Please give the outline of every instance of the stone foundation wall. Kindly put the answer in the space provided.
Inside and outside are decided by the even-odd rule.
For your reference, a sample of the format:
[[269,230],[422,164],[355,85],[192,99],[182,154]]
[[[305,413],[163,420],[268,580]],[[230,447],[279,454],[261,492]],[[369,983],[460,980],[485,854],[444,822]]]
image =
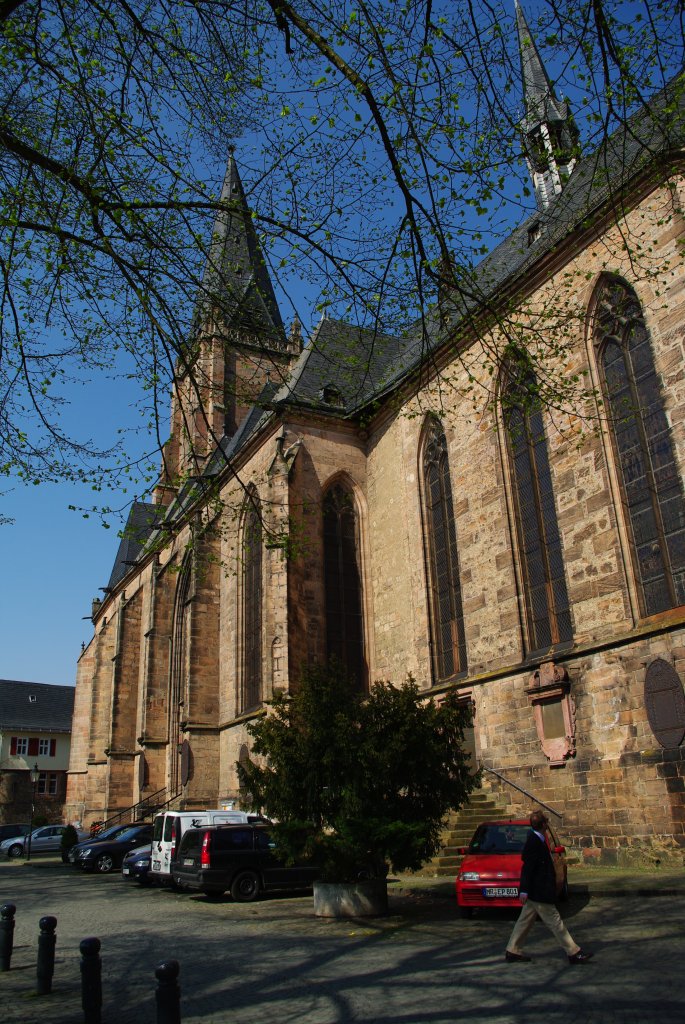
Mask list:
[[652,733],[645,710],[644,687],[646,669],[657,656],[680,668],[684,633],[682,628],[641,638],[636,642],[570,659],[564,664],[570,678],[570,693],[575,706],[575,731],[576,753],[558,767],[551,766],[541,747],[529,696],[524,692],[531,676],[523,673],[481,685],[474,690],[476,708],[475,728],[477,751],[483,763],[534,795],[531,801],[504,784],[497,787],[516,813],[527,814],[537,800],[564,814],[559,828],[566,842],[579,851],[584,859],[612,863],[665,860],[685,861],[685,747],[662,748]]

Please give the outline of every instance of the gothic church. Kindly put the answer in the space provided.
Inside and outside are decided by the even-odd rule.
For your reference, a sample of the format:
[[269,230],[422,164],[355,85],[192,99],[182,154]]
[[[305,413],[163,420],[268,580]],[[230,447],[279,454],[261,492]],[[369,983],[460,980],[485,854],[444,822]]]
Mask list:
[[[478,266],[470,308],[448,299],[427,314],[429,329],[386,338],[325,318],[304,346],[297,323],[286,332],[256,237],[235,161],[229,162],[207,275],[218,275],[229,299],[221,320],[205,308],[190,372],[179,376],[172,402],[172,429],[153,503],[134,505],[103,600],[93,602],[94,635],[79,659],[66,814],[87,824],[149,799],[194,809],[240,798],[235,764],[249,752],[248,726],[275,691],[295,684],[304,664],[337,655],[362,688],[377,680],[402,681],[409,672],[433,699],[452,689],[473,706],[472,750],[490,785],[519,813],[540,800],[561,814],[560,834],[587,858],[612,862],[682,856],[685,849],[685,361],[685,244],[682,94],[666,90],[593,153],[580,159],[569,105],[557,99],[522,14],[517,8],[526,113],[521,127],[538,209]],[[564,373],[588,384],[577,409],[529,400],[534,366],[507,356],[501,315],[501,309],[530,325],[531,345],[564,322]],[[463,396],[491,350],[505,352],[493,396],[478,409]]]

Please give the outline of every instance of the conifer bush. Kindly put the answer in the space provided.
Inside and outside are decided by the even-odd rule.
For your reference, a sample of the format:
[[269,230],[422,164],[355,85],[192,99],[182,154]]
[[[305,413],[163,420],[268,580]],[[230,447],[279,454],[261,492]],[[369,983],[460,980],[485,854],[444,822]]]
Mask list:
[[253,740],[251,758],[238,764],[239,780],[251,806],[274,818],[278,851],[289,861],[307,859],[320,866],[323,881],[352,882],[360,878],[385,877],[389,866],[398,871],[417,869],[439,849],[441,828],[448,810],[460,808],[478,782],[463,745],[464,730],[470,723],[469,710],[450,693],[438,704],[422,696],[413,678],[399,686],[378,682],[363,694],[338,663],[308,668],[294,692],[277,694],[270,703],[268,713],[248,726]]

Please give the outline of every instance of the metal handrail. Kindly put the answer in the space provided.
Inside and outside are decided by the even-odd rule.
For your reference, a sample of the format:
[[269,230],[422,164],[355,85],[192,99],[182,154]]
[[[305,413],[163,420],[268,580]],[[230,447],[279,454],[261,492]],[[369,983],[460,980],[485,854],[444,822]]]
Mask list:
[[503,782],[515,789],[541,806],[560,819],[563,817],[563,814],[557,811],[539,799],[533,794],[526,790],[522,787],[508,779],[499,772],[481,763],[480,766],[481,769],[494,775]]
[[155,799],[168,792],[165,786],[151,794],[143,800],[139,801],[135,804],[118,812],[98,824],[98,833],[120,822],[124,822],[127,817],[132,821],[136,819],[141,811],[145,809],[145,816],[151,815],[157,812],[162,808],[166,807],[181,794],[179,792],[164,801]]

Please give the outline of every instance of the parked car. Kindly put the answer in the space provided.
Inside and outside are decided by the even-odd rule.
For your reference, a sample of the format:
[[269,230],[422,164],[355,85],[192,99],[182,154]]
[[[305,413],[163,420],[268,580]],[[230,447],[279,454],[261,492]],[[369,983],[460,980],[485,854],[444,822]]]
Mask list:
[[0,824],[0,842],[10,838],[21,837],[27,835],[30,829],[29,824]]
[[[458,851],[465,856],[459,869],[456,881],[457,904],[463,916],[470,916],[474,908],[508,907],[520,907],[519,888],[522,865],[521,853],[530,829],[528,819],[488,821],[478,826],[469,846]],[[558,899],[565,900],[568,894],[567,871],[564,846],[559,845],[550,828],[547,838],[555,869]]]
[[137,881],[142,885],[149,884],[150,880],[148,877],[151,861],[151,843],[135,848],[125,855],[122,864],[122,877],[126,880]]
[[[65,825],[45,825],[34,830],[31,834],[31,855],[46,852],[60,851],[61,839],[66,827]],[[27,852],[28,842],[28,829],[26,835],[19,835],[8,838],[0,843],[0,854],[13,858],[21,857]],[[79,837],[83,837],[84,833],[79,833]]]
[[182,835],[189,828],[197,828],[205,825],[222,824],[240,824],[250,822],[269,822],[260,815],[237,810],[213,809],[191,811],[163,811],[155,816],[152,849],[151,880],[163,885],[172,884],[172,866],[177,854]]
[[172,866],[173,879],[177,886],[201,891],[209,895],[220,895],[229,889],[234,900],[241,902],[253,901],[260,893],[273,890],[309,888],[318,876],[318,869],[310,864],[285,865],[278,857],[272,830],[263,824],[219,825],[188,829],[181,839],[178,855]]
[[149,822],[139,821],[132,821],[134,822],[119,823],[95,834],[91,834],[89,837],[74,845],[70,850],[68,855],[69,863],[77,867],[79,866],[79,857],[82,850],[96,842],[112,839],[116,838],[132,827],[142,825],[149,825]]
[[97,839],[84,844],[77,861],[78,865],[85,871],[94,870],[100,873],[108,873],[116,867],[121,867],[125,855],[131,850],[151,841],[153,829],[151,822],[143,825],[131,826],[115,838],[105,839]]

